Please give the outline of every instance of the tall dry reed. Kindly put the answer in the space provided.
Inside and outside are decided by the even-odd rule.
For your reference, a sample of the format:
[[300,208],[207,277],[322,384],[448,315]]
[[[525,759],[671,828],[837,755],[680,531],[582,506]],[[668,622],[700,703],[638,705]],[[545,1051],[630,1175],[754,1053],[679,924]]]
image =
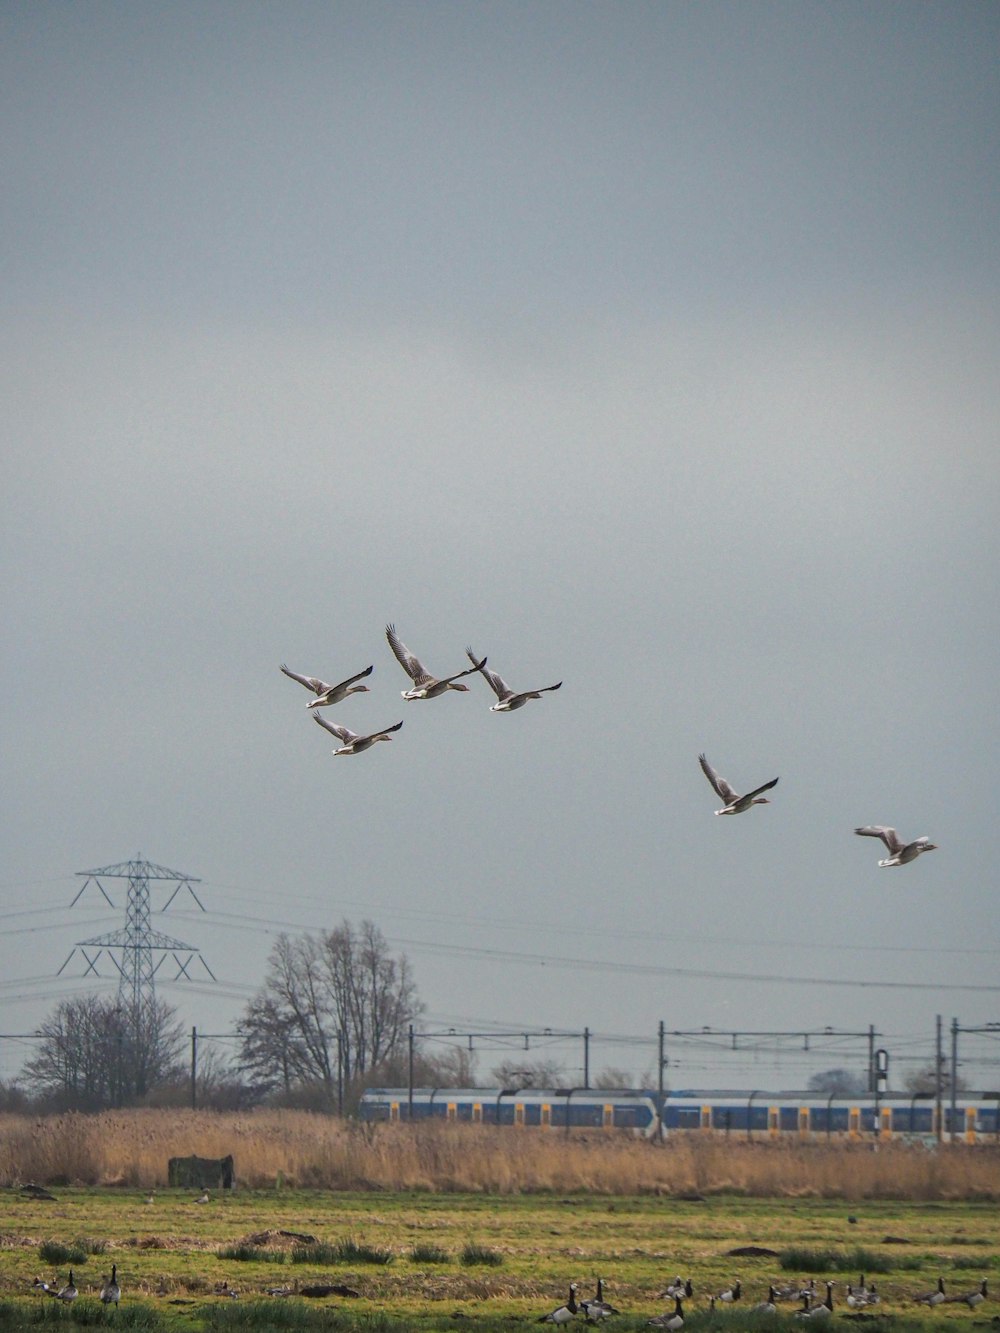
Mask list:
[[303,1111],[195,1112],[176,1110],[137,1110],[42,1117],[0,1115],[0,1185],[15,1186],[27,1182],[151,1188],[166,1185],[168,1158],[195,1153],[208,1158],[234,1154],[238,1182],[249,1188],[267,1188],[279,1185],[347,1190],[415,1190],[504,1194],[547,1192],[618,1194],[734,1193],[764,1197],[793,1196],[853,1199],[1000,1199],[1000,1149],[993,1146],[945,1145],[935,1150],[903,1143],[747,1142],[704,1133],[676,1134],[662,1145],[623,1137],[456,1124],[358,1124]]

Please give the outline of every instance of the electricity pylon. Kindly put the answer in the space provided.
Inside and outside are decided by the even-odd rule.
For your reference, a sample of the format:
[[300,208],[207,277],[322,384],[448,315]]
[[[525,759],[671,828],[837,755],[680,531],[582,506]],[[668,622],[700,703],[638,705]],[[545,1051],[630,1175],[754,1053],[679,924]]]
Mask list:
[[[118,1005],[128,1017],[132,1035],[138,1044],[154,1005],[155,995],[155,977],[167,954],[172,954],[178,968],[175,979],[192,979],[188,969],[197,956],[212,979],[217,980],[197,948],[153,929],[150,923],[150,881],[171,881],[177,884],[163,909],[167,908],[185,886],[201,909],[205,910],[191,885],[201,882],[198,878],[138,859],[77,873],[86,880],[70,906],[75,905],[92,880],[110,905],[114,906],[100,879],[123,878],[128,880],[125,926],[118,930],[77,943],[56,975],[61,974],[79,947],[87,963],[84,975],[98,975],[97,962],[106,950],[119,974]],[[94,948],[99,951],[92,957],[86,950]],[[154,964],[154,952],[161,955]]]

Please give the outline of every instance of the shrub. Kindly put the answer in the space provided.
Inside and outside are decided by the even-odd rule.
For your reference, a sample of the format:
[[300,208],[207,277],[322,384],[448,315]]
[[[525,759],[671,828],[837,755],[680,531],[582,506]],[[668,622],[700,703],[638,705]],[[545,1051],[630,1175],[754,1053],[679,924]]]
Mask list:
[[461,1264],[468,1266],[478,1265],[499,1266],[503,1263],[503,1257],[499,1252],[473,1242],[466,1244],[461,1253]]

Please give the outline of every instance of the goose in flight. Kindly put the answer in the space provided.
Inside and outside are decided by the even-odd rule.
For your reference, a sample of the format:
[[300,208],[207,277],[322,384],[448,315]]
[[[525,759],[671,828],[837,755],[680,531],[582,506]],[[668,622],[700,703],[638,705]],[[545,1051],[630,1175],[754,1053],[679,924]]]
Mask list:
[[356,692],[369,692],[369,686],[355,683],[370,675],[373,669],[373,665],[337,684],[333,685],[314,677],[301,675],[292,671],[282,663],[280,669],[285,675],[301,684],[317,696],[306,705],[310,709],[324,707],[341,702],[350,694]]
[[368,749],[377,741],[388,741],[392,739],[390,733],[397,731],[404,725],[402,721],[381,731],[367,735],[359,735],[339,724],[329,722],[317,713],[312,714],[314,721],[341,741],[342,745],[333,751],[333,755],[356,754]]
[[723,808],[715,811],[715,815],[730,815],[742,813],[755,804],[769,803],[768,799],[760,794],[775,786],[780,779],[776,778],[743,795],[738,794],[732,786],[714,770],[704,754],[700,754],[699,759],[702,770],[719,797],[725,803]]
[[413,687],[400,693],[405,700],[428,699],[437,697],[449,690],[468,691],[468,686],[456,683],[463,677],[483,668],[486,663],[486,658],[467,669],[446,678],[439,679],[429,674],[418,658],[409,651],[399,638],[393,625],[388,624],[385,631],[390,646],[398,661],[413,682]]
[[886,826],[863,826],[855,829],[856,835],[878,837],[883,841],[890,854],[887,858],[880,859],[877,864],[881,867],[896,866],[906,864],[916,859],[922,853],[937,849],[937,845],[931,843],[926,835],[904,844],[894,828]]
[[467,656],[475,669],[479,670],[496,695],[498,702],[491,706],[490,711],[501,712],[510,711],[520,708],[530,700],[540,698],[543,693],[557,690],[561,687],[562,681],[550,686],[535,690],[514,692],[496,672],[485,668],[486,657],[480,663],[470,646],[467,650]]

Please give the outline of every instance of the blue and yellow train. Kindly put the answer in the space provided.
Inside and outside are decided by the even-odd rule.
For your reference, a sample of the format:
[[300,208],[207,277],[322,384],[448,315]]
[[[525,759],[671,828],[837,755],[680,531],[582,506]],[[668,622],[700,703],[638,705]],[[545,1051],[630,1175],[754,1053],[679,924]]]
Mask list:
[[570,1132],[588,1130],[621,1131],[647,1139],[694,1131],[735,1135],[752,1140],[790,1136],[840,1138],[956,1139],[966,1142],[1000,1142],[1000,1093],[961,1093],[953,1109],[947,1097],[939,1109],[935,1096],[892,1094],[839,1097],[796,1092],[678,1090],[661,1093],[645,1089],[596,1090],[577,1087],[561,1089],[370,1088],[361,1098],[360,1115],[364,1121],[450,1121]]

